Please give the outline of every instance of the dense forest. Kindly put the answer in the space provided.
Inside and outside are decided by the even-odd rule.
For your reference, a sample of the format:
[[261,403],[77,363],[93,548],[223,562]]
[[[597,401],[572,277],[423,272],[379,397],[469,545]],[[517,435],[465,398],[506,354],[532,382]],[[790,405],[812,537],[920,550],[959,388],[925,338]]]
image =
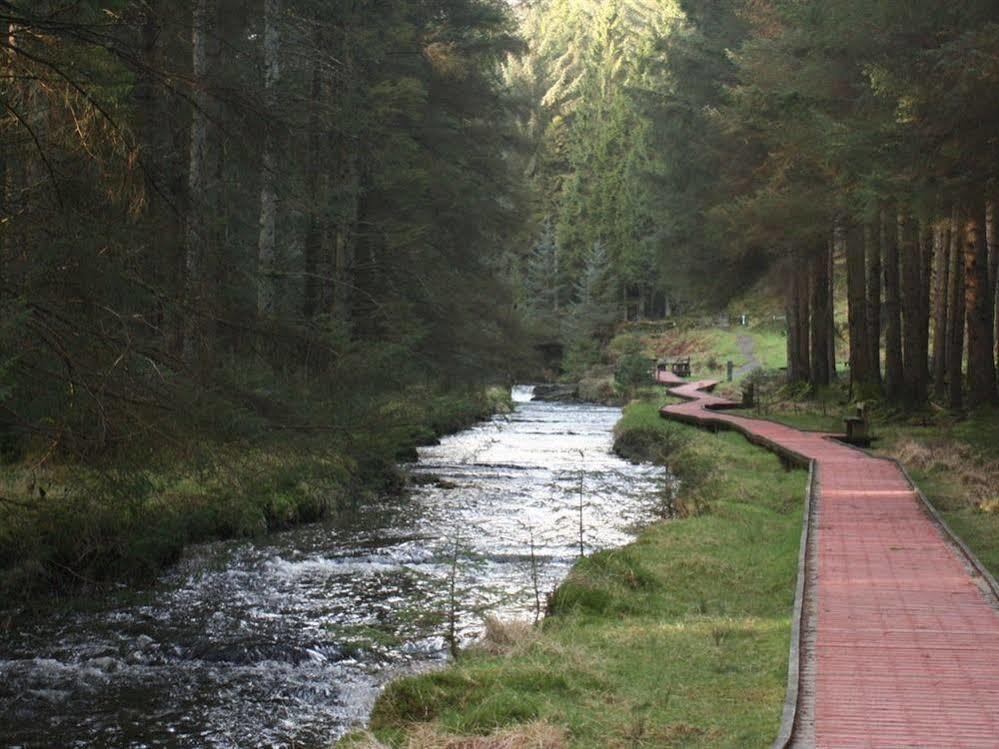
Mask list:
[[0,426],[6,451],[43,444],[60,453],[91,457],[138,442],[167,440],[194,427],[253,431],[338,424],[345,428],[378,412],[373,403],[412,384],[450,388],[498,377],[517,329],[505,268],[509,226],[518,226],[525,202],[507,162],[514,148],[514,101],[502,93],[498,64],[524,46],[504,5],[488,2],[392,3],[246,2],[6,2],[1,5],[3,27],[2,294],[3,380]]
[[[316,0],[95,0],[71,2],[0,1],[4,77],[0,88],[0,447],[5,462],[22,466],[34,500],[37,471],[54,464],[97,466],[108,480],[165,454],[187,456],[210,445],[252,445],[316,436],[358,464],[377,452],[387,462],[408,444],[460,423],[450,401],[475,401],[485,385],[541,376],[539,350],[562,352],[559,369],[572,378],[609,357],[604,348],[621,322],[717,310],[760,278],[776,278],[786,293],[787,379],[819,389],[837,377],[835,339],[848,339],[852,394],[917,406],[932,398],[954,409],[996,401],[999,255],[993,87],[999,79],[999,17],[992,3],[763,0],[461,0],[320,2]],[[7,508],[25,505],[19,473],[0,493]],[[835,320],[836,277],[845,278],[848,320]]]

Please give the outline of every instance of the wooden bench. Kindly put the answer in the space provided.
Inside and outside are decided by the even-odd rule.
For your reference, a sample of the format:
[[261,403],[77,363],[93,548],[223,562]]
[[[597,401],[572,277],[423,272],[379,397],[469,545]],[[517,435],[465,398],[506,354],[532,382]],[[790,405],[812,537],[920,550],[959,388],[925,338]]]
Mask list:
[[667,360],[658,362],[656,368],[658,372],[663,372],[670,371],[676,376],[685,378],[690,376],[691,372],[690,358],[672,361]]

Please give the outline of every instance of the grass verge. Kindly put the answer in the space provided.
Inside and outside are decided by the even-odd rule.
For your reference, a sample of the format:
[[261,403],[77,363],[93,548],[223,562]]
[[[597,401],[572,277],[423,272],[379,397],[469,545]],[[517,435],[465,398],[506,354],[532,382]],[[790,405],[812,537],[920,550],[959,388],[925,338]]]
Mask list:
[[[765,747],[777,733],[784,693],[805,473],[784,471],[777,458],[733,434],[712,435],[659,420],[656,401],[646,400],[630,404],[618,432],[619,439],[633,429],[658,430],[675,445],[667,459],[683,480],[674,504],[676,518],[647,527],[634,543],[580,560],[551,598],[548,615],[540,630],[509,642],[505,648],[470,648],[445,670],[396,680],[381,694],[371,718],[371,734],[345,738],[343,746],[439,747],[456,746],[534,746],[510,739],[518,730],[537,731],[539,724],[562,742],[537,746],[611,747]],[[469,737],[503,736],[511,743],[472,742]]]

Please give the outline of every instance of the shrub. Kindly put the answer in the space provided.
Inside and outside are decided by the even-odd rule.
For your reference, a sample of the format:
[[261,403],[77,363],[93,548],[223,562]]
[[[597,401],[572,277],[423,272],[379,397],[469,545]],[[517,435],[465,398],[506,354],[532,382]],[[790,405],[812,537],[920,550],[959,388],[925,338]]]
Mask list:
[[639,352],[634,352],[623,355],[618,359],[615,378],[619,386],[630,390],[649,383],[651,379],[651,370],[650,359]]

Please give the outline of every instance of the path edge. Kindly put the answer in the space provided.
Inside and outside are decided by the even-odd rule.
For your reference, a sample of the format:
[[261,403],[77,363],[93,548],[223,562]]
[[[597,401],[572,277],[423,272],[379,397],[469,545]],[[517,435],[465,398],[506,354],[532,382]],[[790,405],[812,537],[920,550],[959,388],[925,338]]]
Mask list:
[[952,544],[965,560],[982,579],[991,592],[995,603],[999,603],[999,583],[970,548],[953,530],[942,516],[939,511],[914,480],[909,472],[901,462],[894,458],[887,458],[897,466],[911,486],[925,509],[944,534],[947,540]]
[[779,732],[777,737],[771,746],[772,749],[785,749],[791,745],[798,720],[803,660],[806,656],[802,643],[806,617],[805,597],[808,574],[809,548],[811,541],[812,512],[817,483],[817,473],[815,460],[809,463],[809,474],[806,489],[799,549],[798,569],[792,618],[792,627],[789,651],[786,693]]

